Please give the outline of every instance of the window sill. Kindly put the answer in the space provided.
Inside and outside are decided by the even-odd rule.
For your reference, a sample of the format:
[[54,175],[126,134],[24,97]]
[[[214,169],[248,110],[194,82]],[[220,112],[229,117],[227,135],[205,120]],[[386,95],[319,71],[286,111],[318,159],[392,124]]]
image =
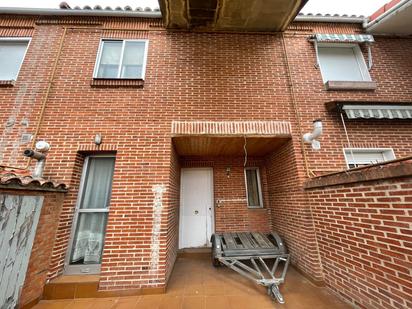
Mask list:
[[376,89],[376,83],[371,81],[329,81],[325,83],[325,89],[328,90],[363,90],[372,91]]
[[91,87],[104,88],[143,88],[144,84],[144,80],[142,79],[120,79],[98,78],[94,78],[91,82]]
[[14,87],[15,83],[15,80],[0,80],[0,87]]

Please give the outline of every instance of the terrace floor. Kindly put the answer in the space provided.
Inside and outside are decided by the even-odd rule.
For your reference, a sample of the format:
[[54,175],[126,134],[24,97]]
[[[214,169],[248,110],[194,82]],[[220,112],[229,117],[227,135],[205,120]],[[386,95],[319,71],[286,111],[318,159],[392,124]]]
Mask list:
[[71,309],[115,309],[158,309],[162,308],[173,309],[262,309],[276,308],[281,309],[310,309],[314,308],[321,309],[348,309],[352,307],[341,301],[325,288],[317,287],[297,272],[294,268],[290,267],[285,282],[280,289],[285,299],[286,303],[282,305],[276,303],[270,299],[266,292],[266,288],[257,285],[226,267],[214,268],[209,258],[200,258],[180,257],[177,261],[170,280],[166,294],[156,295],[148,295],[132,297],[104,298],[88,298],[64,300],[42,301],[33,308],[38,309],[52,308]]

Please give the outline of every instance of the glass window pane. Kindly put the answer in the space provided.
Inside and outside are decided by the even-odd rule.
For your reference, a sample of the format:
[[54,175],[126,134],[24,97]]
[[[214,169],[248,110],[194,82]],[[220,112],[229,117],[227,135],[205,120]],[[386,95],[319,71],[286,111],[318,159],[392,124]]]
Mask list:
[[103,246],[107,219],[107,213],[80,213],[78,219],[75,236],[73,240],[72,250],[70,258],[70,264],[74,265],[93,264],[101,264],[101,259]]
[[0,80],[16,80],[28,45],[28,41],[0,41]]
[[80,209],[92,209],[107,208],[109,205],[109,196],[110,198],[112,180],[114,167],[114,157],[90,157],[89,159],[86,177],[84,184],[82,199],[80,205]]
[[143,74],[143,67],[145,48],[145,42],[136,42],[130,41],[132,42],[126,42],[124,52],[122,64],[121,75],[122,78],[142,78]]
[[123,41],[104,41],[102,47],[101,56],[98,70],[97,77],[104,78],[118,78],[118,71],[120,63],[122,47]]
[[358,61],[356,56],[354,48],[338,47],[319,47],[318,51],[322,74],[325,81],[364,81]]
[[258,178],[258,174],[256,169],[247,169],[246,172],[247,187],[248,205],[250,207],[261,207],[259,192]]

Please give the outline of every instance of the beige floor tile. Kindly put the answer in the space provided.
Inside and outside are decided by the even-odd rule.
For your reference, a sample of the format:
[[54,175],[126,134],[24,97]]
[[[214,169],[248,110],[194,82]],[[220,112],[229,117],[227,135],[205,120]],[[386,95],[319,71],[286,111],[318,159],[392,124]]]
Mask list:
[[206,296],[205,299],[205,309],[229,309],[230,307],[229,301],[227,297],[225,296]]
[[187,296],[189,295],[194,296],[201,296],[205,295],[205,289],[203,285],[199,284],[195,285],[189,285],[185,286],[184,295]]
[[109,298],[102,298],[100,299],[96,299],[93,303],[93,305],[89,308],[92,309],[110,309],[114,308],[116,304],[116,300],[112,298],[108,299]]
[[183,298],[182,309],[205,309],[205,297],[203,296],[186,296]]
[[70,305],[72,302],[73,304],[73,300],[56,300],[52,301],[42,301],[33,308],[40,309],[64,309]]
[[159,307],[157,308],[162,309],[181,309],[182,307],[183,296],[172,296],[166,295],[161,301]]
[[158,309],[162,301],[162,299],[166,296],[161,294],[159,295],[148,295],[142,296],[138,302],[137,303],[135,308],[138,309]]
[[94,303],[94,299],[75,299],[74,302],[73,302],[64,309],[88,309],[92,307]]
[[225,291],[224,286],[220,285],[204,285],[204,295],[207,296],[214,296],[225,295]]
[[113,308],[116,309],[134,309],[136,305],[140,299],[140,297],[122,297],[124,298],[119,298],[116,302]]

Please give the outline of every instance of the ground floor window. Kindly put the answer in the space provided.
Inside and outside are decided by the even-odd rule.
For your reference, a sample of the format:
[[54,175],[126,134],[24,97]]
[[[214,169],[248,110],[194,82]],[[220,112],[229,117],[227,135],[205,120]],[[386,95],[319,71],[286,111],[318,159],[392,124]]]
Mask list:
[[373,148],[345,148],[344,153],[347,165],[348,168],[352,168],[359,167],[395,159],[395,155],[393,149],[389,148],[379,148],[381,149]]
[[73,223],[74,231],[73,229],[66,265],[66,273],[94,273],[99,272],[101,261],[110,199],[114,167],[115,159],[113,156],[90,156],[86,158],[83,170],[77,205]]
[[255,167],[251,167],[249,168],[245,168],[245,172],[246,190],[248,207],[253,208],[261,208],[263,207],[261,187],[260,176],[259,168]]

